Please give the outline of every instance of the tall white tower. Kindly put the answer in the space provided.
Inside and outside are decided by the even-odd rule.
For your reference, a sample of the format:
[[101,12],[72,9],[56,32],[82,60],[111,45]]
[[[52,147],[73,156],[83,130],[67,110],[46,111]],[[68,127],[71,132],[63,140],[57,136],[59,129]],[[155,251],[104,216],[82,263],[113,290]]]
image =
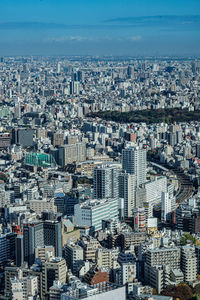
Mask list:
[[128,148],[123,150],[122,153],[122,166],[123,170],[130,174],[135,174],[136,178],[136,185],[138,186],[146,182],[146,149],[141,149],[138,147],[130,147]]
[[161,200],[161,217],[162,221],[170,220],[171,216],[171,210],[172,212],[171,205],[171,198],[169,197],[169,193],[163,192],[162,191]]
[[124,199],[124,216],[127,217],[132,217],[133,215],[133,210],[135,207],[135,198],[136,180],[136,176],[133,174],[129,174],[125,172],[121,172],[119,175],[119,197]]

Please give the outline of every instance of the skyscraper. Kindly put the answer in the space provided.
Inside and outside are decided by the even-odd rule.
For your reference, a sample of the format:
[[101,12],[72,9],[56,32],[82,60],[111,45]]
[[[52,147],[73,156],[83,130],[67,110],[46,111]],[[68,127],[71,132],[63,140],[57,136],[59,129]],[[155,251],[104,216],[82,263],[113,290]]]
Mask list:
[[162,221],[170,220],[171,216],[171,210],[172,212],[171,205],[171,198],[169,197],[169,193],[163,192],[162,191],[161,198],[161,207],[162,205],[161,212],[161,217]]
[[61,223],[62,222],[46,220],[48,221],[42,221],[37,222],[37,221],[30,223],[24,224],[23,228],[24,242],[24,261],[28,262],[29,266],[33,264],[35,259],[35,248],[39,246],[41,247],[48,246],[52,246],[55,248],[55,252],[56,256],[62,257],[62,248]]
[[119,172],[117,166],[101,165],[97,166],[94,170],[94,198],[99,199],[110,198],[114,198],[118,197],[118,174]]
[[120,172],[119,177],[119,197],[124,199],[124,216],[127,217],[131,217],[133,214],[133,209],[135,206],[135,199],[136,181],[136,176],[133,174],[129,174],[125,172]]
[[135,174],[136,176],[136,185],[138,186],[146,182],[146,149],[141,149],[138,147],[131,147],[124,149],[122,152],[122,166],[123,170],[130,174]]

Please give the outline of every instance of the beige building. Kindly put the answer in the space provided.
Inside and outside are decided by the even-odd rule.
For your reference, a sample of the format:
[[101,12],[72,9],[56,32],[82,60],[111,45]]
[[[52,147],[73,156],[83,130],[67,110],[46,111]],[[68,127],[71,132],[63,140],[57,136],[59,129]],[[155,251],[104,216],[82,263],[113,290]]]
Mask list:
[[57,208],[54,204],[54,199],[52,198],[53,199],[32,200],[29,202],[30,208],[32,210],[38,215],[41,215],[42,212],[46,210],[48,211],[52,211],[56,213],[57,212]]
[[98,248],[96,252],[96,262],[99,267],[106,268],[115,269],[120,267],[118,262],[117,261],[119,253],[119,249],[115,248],[111,249],[102,248]]
[[28,297],[33,297],[38,295],[38,281],[36,276],[34,276],[22,277],[22,271],[20,272],[20,276],[19,278],[15,277],[10,279],[11,291],[11,299],[14,300],[24,299],[28,299]]
[[55,255],[55,248],[52,246],[45,246],[43,247],[36,247],[35,250],[35,258],[40,258],[42,263],[43,264],[44,264],[47,258],[47,254],[50,253],[51,253],[51,256],[54,257]]
[[54,281],[56,280],[62,282],[60,283],[65,283],[66,281],[66,273],[67,271],[66,262],[64,258],[57,257],[53,257],[46,261],[43,266],[42,273],[43,281],[42,279],[43,285],[43,297],[48,296],[50,287],[53,286]]
[[96,250],[102,246],[100,244],[96,239],[92,238],[85,238],[83,239],[82,239],[80,244],[82,247],[84,251],[84,260],[87,261],[87,260],[95,262],[96,260]]
[[62,146],[59,147],[59,165],[63,167],[74,162],[78,162],[85,161],[86,159],[86,147],[85,143],[78,143],[74,144],[70,144]]

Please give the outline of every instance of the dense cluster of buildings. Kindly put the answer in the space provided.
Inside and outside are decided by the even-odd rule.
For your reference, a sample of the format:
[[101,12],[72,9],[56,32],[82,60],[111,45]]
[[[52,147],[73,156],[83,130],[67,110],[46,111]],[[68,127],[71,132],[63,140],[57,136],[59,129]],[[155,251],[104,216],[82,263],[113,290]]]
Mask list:
[[[88,113],[100,111],[113,110],[124,112],[136,110],[178,107],[190,111],[199,109],[200,87],[199,83],[200,69],[199,61],[107,60],[84,58],[10,58],[1,58],[0,67],[0,294],[1,299],[55,300],[100,299],[172,299],[159,295],[170,285],[175,285],[184,282],[192,286],[198,284],[197,276],[200,272],[200,197],[198,190],[200,176],[200,122],[169,124],[162,122],[154,124],[136,123],[125,124],[89,117]],[[184,232],[189,233],[184,240]],[[158,298],[152,292],[159,294]]]

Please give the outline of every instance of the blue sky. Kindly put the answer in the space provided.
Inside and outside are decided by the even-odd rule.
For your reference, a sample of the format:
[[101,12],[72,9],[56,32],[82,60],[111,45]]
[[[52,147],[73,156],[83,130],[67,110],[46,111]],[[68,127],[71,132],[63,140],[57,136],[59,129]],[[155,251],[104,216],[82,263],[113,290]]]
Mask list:
[[72,54],[95,55],[181,55],[193,55],[200,56],[200,0],[123,0],[106,0],[78,0],[74,1],[62,0],[0,0],[0,55],[68,55]]

